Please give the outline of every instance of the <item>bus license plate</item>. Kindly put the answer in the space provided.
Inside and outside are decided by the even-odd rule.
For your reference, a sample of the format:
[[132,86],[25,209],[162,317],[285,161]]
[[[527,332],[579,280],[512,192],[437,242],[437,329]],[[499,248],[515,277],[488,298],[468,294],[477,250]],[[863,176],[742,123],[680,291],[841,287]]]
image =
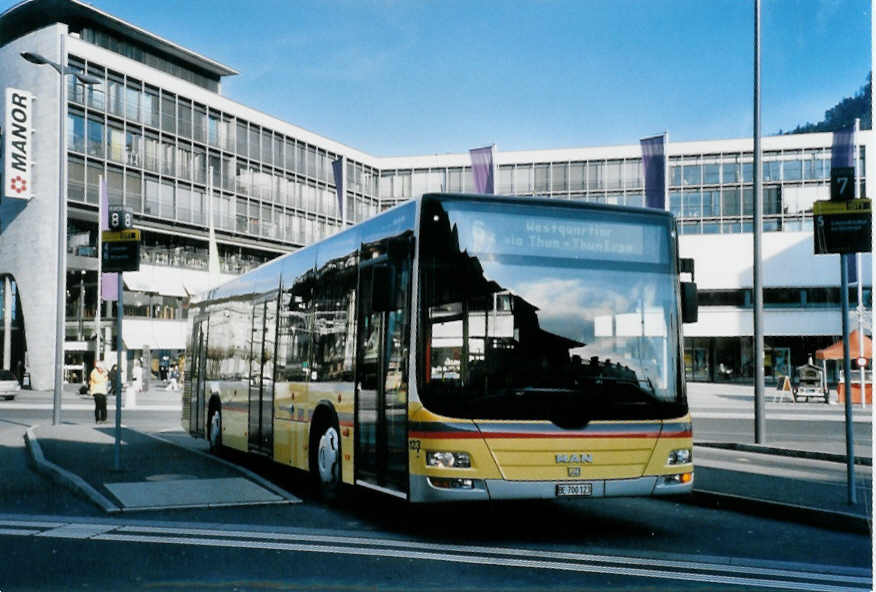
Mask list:
[[592,483],[579,483],[575,484],[556,484],[556,497],[571,496],[588,496],[592,495]]

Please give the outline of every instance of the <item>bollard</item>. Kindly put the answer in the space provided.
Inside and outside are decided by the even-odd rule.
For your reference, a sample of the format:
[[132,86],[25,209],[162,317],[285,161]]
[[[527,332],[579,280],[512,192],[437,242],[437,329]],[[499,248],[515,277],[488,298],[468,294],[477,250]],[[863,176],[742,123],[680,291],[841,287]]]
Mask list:
[[128,409],[135,409],[137,406],[137,390],[135,384],[130,384],[126,389],[125,394],[124,408]]

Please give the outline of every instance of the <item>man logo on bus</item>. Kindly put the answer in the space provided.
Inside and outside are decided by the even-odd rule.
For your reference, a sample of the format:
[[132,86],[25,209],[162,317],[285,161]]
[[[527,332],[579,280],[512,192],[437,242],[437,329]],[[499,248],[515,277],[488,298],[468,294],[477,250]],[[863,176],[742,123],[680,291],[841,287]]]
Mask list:
[[19,176],[10,179],[10,189],[15,192],[20,194],[27,190],[27,181]]
[[560,454],[556,454],[555,458],[555,462],[559,464],[563,463],[572,464],[585,464],[592,463],[592,453],[572,453],[570,454],[562,453]]

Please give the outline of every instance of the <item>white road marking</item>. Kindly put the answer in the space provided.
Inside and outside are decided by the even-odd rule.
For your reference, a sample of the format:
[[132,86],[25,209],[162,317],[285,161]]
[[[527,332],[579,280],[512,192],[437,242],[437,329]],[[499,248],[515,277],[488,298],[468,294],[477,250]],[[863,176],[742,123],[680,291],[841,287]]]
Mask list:
[[31,529],[14,529],[0,528],[0,535],[9,535],[30,536],[39,534],[42,531]]
[[85,539],[94,537],[96,535],[110,531],[116,528],[115,525],[103,524],[93,524],[74,523],[64,525],[60,527],[48,530],[40,533],[34,536],[58,538]]
[[411,541],[362,537],[298,534],[190,528],[122,526],[114,532],[152,534],[183,535],[213,537],[230,537],[257,540],[299,541],[406,548],[422,550],[435,550],[468,553],[472,552],[489,554],[534,557],[549,559],[601,562],[699,570],[704,571],[716,571],[789,577],[798,577],[805,573],[807,578],[858,583],[869,583],[871,579],[820,573],[816,571],[820,566],[813,566],[812,572],[782,569],[760,568],[751,566],[650,559],[632,557],[544,551],[526,549],[422,543]]
[[873,577],[869,569],[814,565],[799,570],[775,561],[774,567],[750,565],[743,558],[721,557],[727,563],[644,558],[528,549],[427,543],[409,540],[299,533],[200,528],[193,525],[170,527],[115,523],[27,521],[7,519],[0,521],[0,526],[14,526],[18,528],[0,528],[0,535],[35,536],[141,543],[270,550],[370,557],[381,557],[521,568],[532,568],[573,572],[604,574],[740,586],[744,588],[779,588],[820,592],[857,592],[870,589]]
[[[653,569],[625,568],[602,564],[565,563],[554,561],[539,561],[498,557],[490,557],[401,550],[355,547],[331,547],[316,545],[259,541],[246,541],[222,539],[105,534],[92,537],[97,540],[206,546],[217,547],[291,551],[438,561],[482,565],[547,569],[567,571],[702,582],[714,584],[729,584],[749,587],[780,588],[818,592],[856,592],[869,589],[869,580],[867,587],[836,586],[817,583],[810,583],[800,580],[770,580],[744,577],[664,571]],[[809,577],[807,573],[801,573],[800,578]]]

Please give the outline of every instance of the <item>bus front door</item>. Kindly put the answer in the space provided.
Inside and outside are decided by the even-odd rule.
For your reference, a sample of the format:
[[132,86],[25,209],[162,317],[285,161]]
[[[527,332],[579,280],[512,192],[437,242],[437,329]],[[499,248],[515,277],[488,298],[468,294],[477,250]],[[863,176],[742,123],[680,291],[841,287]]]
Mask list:
[[407,315],[405,309],[407,298],[394,291],[397,304],[375,306],[375,283],[387,281],[387,266],[395,266],[392,272],[396,278],[407,278],[408,262],[391,263],[382,258],[364,263],[360,269],[360,281],[359,326],[357,332],[356,434],[357,448],[355,453],[357,481],[406,496],[408,488],[407,413],[407,348],[406,341]]
[[270,455],[273,450],[274,364],[276,352],[277,298],[270,298],[253,304],[251,331],[249,380],[249,419],[248,438],[250,450]]
[[205,382],[206,378],[207,320],[197,320],[194,324],[190,365],[190,411],[191,415],[190,424],[190,431],[193,435],[204,436],[205,432],[206,391]]

